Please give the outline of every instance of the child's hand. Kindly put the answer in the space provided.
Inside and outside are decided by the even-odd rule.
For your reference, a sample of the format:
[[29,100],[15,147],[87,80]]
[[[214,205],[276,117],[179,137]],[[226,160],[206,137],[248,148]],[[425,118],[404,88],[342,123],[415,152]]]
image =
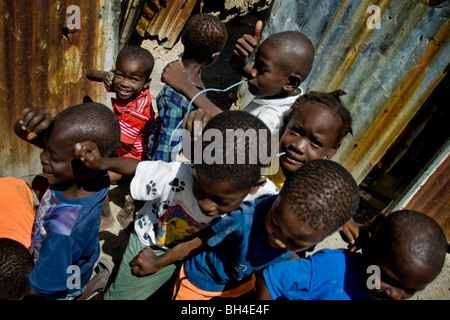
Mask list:
[[103,162],[100,153],[96,144],[90,141],[86,141],[79,143],[75,144],[74,149],[74,156],[82,161],[85,166],[92,169],[97,170],[103,170]]
[[34,105],[24,108],[21,113],[18,120],[21,129],[28,132],[25,138],[29,141],[32,140],[38,136],[38,134],[44,131],[52,124],[53,118],[49,111],[44,107]]
[[103,81],[107,87],[110,87],[114,78],[115,74],[115,70],[116,68],[114,63],[111,70],[107,72],[103,79]]
[[161,76],[161,80],[178,92],[183,92],[183,88],[185,84],[192,85],[188,78],[187,74],[182,63],[181,58],[179,59],[170,63],[164,68]]
[[339,230],[341,236],[343,240],[349,244],[348,246],[350,250],[351,251],[355,251],[356,240],[358,239],[359,235],[359,227],[353,219],[351,219],[342,226]]
[[188,113],[184,118],[182,124],[182,128],[186,130],[190,133],[191,139],[192,141],[196,141],[202,134],[203,129],[211,118],[211,114],[208,110],[198,109]]
[[156,255],[151,248],[144,248],[130,263],[132,273],[138,276],[144,276],[152,274],[160,270],[161,268],[159,265],[159,256]]
[[253,35],[248,34],[244,34],[241,38],[238,39],[236,44],[232,55],[229,60],[230,66],[235,71],[248,73],[248,70],[245,70],[245,67],[249,64],[248,57],[256,47],[260,39],[263,24],[260,20],[256,23]]

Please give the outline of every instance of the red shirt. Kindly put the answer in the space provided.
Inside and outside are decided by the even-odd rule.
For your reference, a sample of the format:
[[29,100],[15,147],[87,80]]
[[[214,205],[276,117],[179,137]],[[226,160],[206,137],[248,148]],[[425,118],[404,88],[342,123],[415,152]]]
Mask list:
[[[133,100],[117,98],[111,98],[113,110],[119,121],[121,130],[121,145],[116,152],[117,155],[121,157],[130,157],[142,160],[148,159],[147,155],[148,151],[148,141],[154,127],[155,120],[158,115],[153,109],[149,90],[148,88],[141,91],[137,97]],[[105,86],[108,92],[114,92],[114,90]]]

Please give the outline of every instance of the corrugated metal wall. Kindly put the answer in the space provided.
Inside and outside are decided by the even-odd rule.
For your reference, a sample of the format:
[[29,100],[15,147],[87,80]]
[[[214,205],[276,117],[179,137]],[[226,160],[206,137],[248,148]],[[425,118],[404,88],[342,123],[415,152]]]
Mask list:
[[[446,1],[432,8],[426,0],[411,1],[389,0],[350,0],[342,1],[320,0],[274,0],[270,16],[263,29],[262,40],[271,34],[285,30],[299,30],[310,38],[317,50],[313,70],[301,87],[320,91],[345,90],[348,94],[342,98],[354,117],[353,137],[347,137],[334,159],[351,171],[357,182],[361,182],[382,156],[444,76],[450,59],[450,24],[449,19],[450,3]],[[380,10],[380,29],[370,29],[366,22],[374,17],[373,12],[366,13],[370,5],[377,5]],[[241,100],[249,99],[244,88],[241,92]]]
[[[106,97],[102,86],[90,83],[85,77],[86,71],[91,68],[110,68],[116,52],[120,14],[119,0],[109,1],[68,0],[62,1],[36,0],[32,1],[20,0],[1,0],[0,5],[0,100],[2,108],[0,131],[2,138],[0,142],[0,176],[10,175],[25,179],[41,171],[38,159],[38,150],[17,138],[13,132],[13,125],[25,105],[36,104],[46,106],[54,114],[71,105],[81,103],[84,96],[88,95],[96,101],[105,103]],[[77,12],[67,10],[71,4],[79,7],[79,29],[68,30],[66,23],[67,18],[73,16]]]

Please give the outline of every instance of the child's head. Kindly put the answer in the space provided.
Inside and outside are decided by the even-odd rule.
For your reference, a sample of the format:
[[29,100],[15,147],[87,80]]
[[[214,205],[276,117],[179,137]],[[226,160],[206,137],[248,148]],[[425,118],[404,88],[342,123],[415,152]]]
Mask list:
[[184,46],[183,59],[194,59],[199,63],[205,63],[206,66],[212,64],[220,54],[226,43],[228,36],[227,30],[225,25],[218,17],[205,13],[198,13],[191,17],[186,24],[181,39],[181,41]]
[[139,46],[127,46],[120,51],[117,58],[112,85],[116,92],[118,97],[124,99],[130,99],[135,97],[144,89],[148,88],[151,80],[150,76],[154,66],[154,59],[151,53],[147,50]]
[[120,145],[120,127],[117,118],[111,110],[102,104],[91,102],[78,105],[72,106],[62,111],[54,117],[53,123],[46,133],[45,138],[45,148],[40,155],[41,163],[43,167],[43,173],[50,184],[56,184],[73,185],[75,181],[76,170],[81,170],[90,171],[78,161],[74,160],[74,147],[76,143],[89,140],[97,144],[99,151],[103,157],[107,157],[113,154]]
[[254,193],[265,180],[261,175],[262,164],[259,158],[259,149],[268,150],[270,142],[270,132],[266,125],[258,118],[244,111],[225,111],[215,116],[208,122],[203,131],[202,150],[202,159],[201,163],[194,162],[194,181],[193,190],[202,211],[207,215],[215,215],[228,213],[238,208],[244,198],[250,193]]
[[380,288],[369,290],[370,297],[377,299],[408,299],[417,291],[424,289],[430,282],[438,276],[444,264],[447,247],[446,238],[442,229],[433,219],[424,214],[410,210],[401,210],[389,214],[374,228],[367,246],[363,248],[363,253],[368,257],[368,263],[380,267]]
[[11,239],[5,238],[0,238],[0,300],[15,300],[22,299],[27,292],[29,287],[28,282],[28,278],[33,268],[33,261],[30,252],[20,243]]
[[308,76],[312,68],[315,50],[310,40],[300,32],[296,31],[284,31],[270,36],[262,42],[256,53],[253,67],[250,73],[252,78],[248,82],[248,86],[249,90],[253,95],[268,98],[280,98],[292,95],[299,86]]
[[350,219],[356,211],[359,203],[359,196],[357,184],[349,172],[339,164],[330,160],[319,159],[306,163],[297,171],[292,174],[286,181],[278,197],[272,206],[266,219],[266,228],[268,232],[269,242],[273,247],[278,247],[297,252],[310,248],[322,241],[325,237],[334,232]]
[[281,135],[279,152],[286,152],[280,158],[280,165],[286,177],[297,170],[305,163],[312,160],[326,158],[331,159],[337,151],[340,145],[342,140],[348,133],[352,133],[351,125],[353,120],[350,113],[344,106],[339,97],[346,92],[339,90],[332,92],[319,92],[311,91],[299,97],[291,108],[285,121]]

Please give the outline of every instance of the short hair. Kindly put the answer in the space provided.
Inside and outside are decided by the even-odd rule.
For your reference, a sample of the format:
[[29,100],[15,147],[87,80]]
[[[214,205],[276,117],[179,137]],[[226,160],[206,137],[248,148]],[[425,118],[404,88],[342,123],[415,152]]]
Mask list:
[[289,177],[287,178],[279,195],[283,204],[287,205],[292,212],[296,212],[299,220],[308,224],[312,229],[321,233],[324,237],[334,232],[351,218],[356,211],[359,203],[359,196],[358,187],[355,181],[349,172],[342,166],[336,162],[330,160],[320,159],[307,162]]
[[14,240],[7,238],[0,238],[0,300],[15,300],[22,299],[26,294],[29,288],[28,279],[34,265],[31,254],[25,246]]
[[281,62],[284,68],[284,72],[287,74],[296,73],[300,75],[302,83],[307,78],[312,68],[314,60],[315,51],[314,47],[309,38],[299,31],[285,31],[273,34],[266,38],[263,43],[266,42],[276,47],[279,53],[279,62]]
[[340,144],[342,140],[348,133],[353,134],[352,129],[352,117],[348,109],[343,104],[339,96],[345,95],[346,91],[338,90],[331,92],[324,92],[310,91],[308,90],[305,94],[300,96],[291,107],[285,121],[285,127],[291,119],[295,118],[301,109],[309,102],[316,102],[331,112],[340,122],[336,140],[334,144],[336,145]]
[[154,58],[152,54],[147,50],[146,49],[139,46],[125,46],[119,53],[117,57],[118,60],[120,56],[121,57],[124,57],[133,61],[145,62],[147,64],[145,74],[147,79],[149,78],[153,70],[154,66]]
[[90,140],[96,144],[102,157],[109,157],[115,152],[120,145],[120,125],[117,118],[114,114],[111,109],[102,104],[93,102],[90,102],[72,106],[58,113],[53,119],[54,123],[60,122],[64,123],[71,134],[70,136],[74,145],[79,142]]
[[[218,114],[212,118],[206,125],[203,131],[203,137],[207,130],[214,129],[221,133],[223,145],[223,153],[214,155],[217,160],[212,163],[207,163],[204,158],[200,164],[194,164],[196,169],[197,168],[213,179],[224,181],[233,182],[235,186],[241,190],[245,188],[251,188],[258,181],[261,176],[261,170],[266,164],[261,163],[260,153],[270,150],[270,131],[266,125],[257,117],[247,112],[238,110],[229,110]],[[202,144],[202,152],[212,143],[203,139]],[[251,155],[256,155],[256,158],[251,159]],[[235,138],[230,134],[237,134]],[[232,137],[233,141],[226,139]],[[244,160],[239,156],[244,155]],[[256,139],[252,141],[251,136]],[[239,132],[244,133],[239,136]],[[231,156],[233,161],[226,161],[231,159]]]
[[228,37],[228,33],[225,24],[216,16],[206,13],[198,13],[191,17],[186,24],[181,39],[181,41],[184,46],[184,50],[183,57],[192,58],[201,63],[211,59],[212,54],[222,51],[226,43]]
[[445,257],[447,249],[447,243],[445,235],[442,229],[436,221],[430,217],[420,212],[412,210],[400,210],[388,214],[382,223],[379,230],[374,237],[370,247],[375,257],[384,257],[391,263],[394,270],[401,269],[404,264],[409,262],[404,259],[408,256],[421,262],[425,265],[441,270],[445,261]]

